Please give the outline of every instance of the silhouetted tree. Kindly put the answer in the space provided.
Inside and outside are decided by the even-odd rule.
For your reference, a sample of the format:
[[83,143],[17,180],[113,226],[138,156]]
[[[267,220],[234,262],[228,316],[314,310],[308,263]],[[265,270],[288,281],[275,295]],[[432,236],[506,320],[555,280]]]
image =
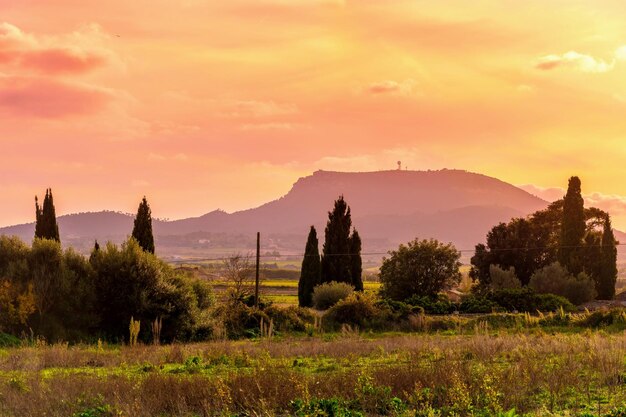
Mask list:
[[585,235],[586,227],[584,207],[584,201],[581,192],[581,182],[579,178],[574,176],[569,179],[568,189],[563,201],[563,209],[558,256],[559,263],[567,268],[572,274],[576,275],[583,271],[583,262],[581,258],[581,247]]
[[615,285],[618,273],[616,264],[617,258],[617,252],[616,243],[609,215],[606,215],[602,237],[601,266],[599,275],[596,279],[596,287],[599,299],[612,299],[615,294]]
[[134,227],[132,233],[132,237],[136,239],[139,244],[144,251],[154,254],[155,250],[154,240],[152,226],[151,210],[149,205],[145,196],[144,196],[138,208],[138,212],[134,221]]
[[356,291],[363,291],[362,270],[362,265],[361,252],[362,244],[361,239],[357,231],[354,230],[350,239],[351,268],[352,278],[352,285]]
[[312,306],[312,296],[315,286],[320,285],[321,275],[321,261],[319,252],[317,232],[313,225],[312,225],[307,239],[304,257],[302,264],[301,272],[298,287],[298,295],[299,305],[303,307],[308,307]]
[[328,220],[325,232],[325,241],[323,247],[323,252],[321,262],[321,282],[324,283],[334,281],[352,284],[352,262],[350,242],[351,220],[351,215],[349,207],[344,200],[342,195],[335,202],[333,210],[328,215]]
[[54,240],[60,243],[59,229],[58,227],[52,193],[51,189],[47,188],[42,207],[39,206],[38,200],[35,196],[36,208],[35,238]]

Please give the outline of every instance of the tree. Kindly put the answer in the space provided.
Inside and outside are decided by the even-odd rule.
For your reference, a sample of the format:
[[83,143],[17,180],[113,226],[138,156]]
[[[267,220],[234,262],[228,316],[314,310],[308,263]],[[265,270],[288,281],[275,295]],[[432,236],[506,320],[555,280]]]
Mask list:
[[461,279],[461,274],[459,270],[461,264],[459,260],[461,255],[452,244],[445,244],[433,239],[421,241],[416,239],[406,245],[401,244],[397,250],[389,252],[390,258],[384,258],[379,274],[382,285],[381,294],[385,297],[393,300],[402,301],[415,295],[434,297],[440,292],[451,288],[459,283]]
[[35,198],[36,209],[35,238],[54,240],[58,242],[60,241],[59,230],[57,222],[52,193],[51,189],[47,189],[44,199],[43,206],[39,206],[37,195]]
[[362,278],[362,265],[361,250],[362,244],[360,236],[355,228],[350,239],[351,268],[352,278],[352,285],[356,291],[363,291],[364,288]]
[[235,254],[223,260],[222,267],[222,278],[230,284],[228,290],[232,299],[240,301],[251,294],[255,284],[255,279],[254,268],[249,255]]
[[615,295],[615,285],[618,273],[616,264],[617,260],[617,252],[616,243],[609,215],[606,215],[603,230],[601,244],[600,270],[596,280],[596,287],[599,299],[612,299]]
[[298,287],[298,295],[299,305],[302,307],[310,307],[312,304],[312,296],[315,286],[320,285],[321,275],[321,262],[318,243],[317,233],[315,227],[311,226],[309,234],[307,239],[304,256],[302,263],[301,272]]
[[325,232],[325,241],[323,247],[321,263],[321,282],[324,283],[334,281],[352,284],[352,263],[350,247],[351,215],[350,209],[341,195],[335,202],[333,210],[328,215],[328,220]]
[[557,262],[551,264],[535,272],[531,278],[529,286],[538,293],[561,295],[566,298],[575,305],[579,305],[594,299],[596,295],[595,284],[592,278],[584,272],[575,275]]
[[515,273],[514,267],[510,267],[509,269],[505,270],[496,265],[490,265],[491,289],[496,290],[509,289],[513,289],[520,288],[521,284]]
[[[100,332],[111,340],[120,340],[128,335],[128,323],[131,317],[148,324],[161,316],[163,321],[161,336],[164,341],[189,339],[199,315],[197,301],[191,280],[177,273],[168,265],[152,254],[143,250],[135,239],[131,238],[119,247],[109,243],[94,256],[91,263],[95,273],[95,279]],[[152,340],[149,326],[145,326],[138,337],[145,341]]]
[[134,221],[134,225],[132,233],[132,237],[136,239],[142,249],[147,252],[154,254],[155,250],[154,240],[152,228],[151,210],[149,205],[145,196],[144,196],[138,208],[138,212]]
[[569,179],[568,189],[563,201],[563,208],[558,256],[559,262],[571,272],[575,275],[583,271],[583,262],[581,261],[580,250],[585,235],[586,229],[584,206],[584,201],[581,192],[581,182],[578,177],[574,176]]
[[[528,285],[530,278],[534,272],[554,262],[558,262],[561,248],[562,226],[564,218],[564,200],[559,200],[550,204],[546,209],[538,211],[525,218],[516,218],[507,223],[502,223],[494,227],[487,233],[486,244],[476,245],[475,253],[471,260],[470,277],[479,284],[474,287],[477,291],[487,290],[491,287],[490,266],[497,265],[505,269],[513,267],[523,287]],[[607,213],[594,207],[583,208],[584,237],[576,246],[576,254],[572,258],[586,272],[595,279],[597,274],[601,248],[601,234],[597,229],[603,226]]]

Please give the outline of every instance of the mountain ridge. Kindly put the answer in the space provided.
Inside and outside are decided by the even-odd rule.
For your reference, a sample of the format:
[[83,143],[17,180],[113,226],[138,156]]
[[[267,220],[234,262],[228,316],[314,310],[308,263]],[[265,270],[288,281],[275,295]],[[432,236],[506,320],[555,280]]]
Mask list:
[[[271,235],[305,236],[310,225],[314,225],[322,233],[328,213],[337,197],[342,194],[351,207],[353,223],[364,239],[364,248],[371,247],[371,241],[388,241],[380,249],[391,249],[399,243],[415,238],[434,238],[453,243],[460,249],[471,249],[477,243],[484,241],[486,233],[494,224],[531,213],[547,206],[548,202],[513,185],[486,175],[460,170],[445,169],[434,171],[413,171],[397,170],[364,172],[316,171],[310,175],[299,178],[284,196],[252,208],[228,213],[222,210],[213,210],[201,216],[175,220],[153,219],[153,226],[157,242],[168,236],[177,236],[176,241],[184,240],[180,236],[202,233],[237,235],[250,235],[260,232],[266,236]],[[62,240],[67,243],[87,250],[94,240],[120,242],[132,233],[133,215],[110,211],[101,211],[58,216]],[[34,235],[34,222],[0,228],[0,234],[16,235],[28,241]],[[175,246],[163,249],[167,255],[177,254]],[[191,240],[186,245],[198,245]]]

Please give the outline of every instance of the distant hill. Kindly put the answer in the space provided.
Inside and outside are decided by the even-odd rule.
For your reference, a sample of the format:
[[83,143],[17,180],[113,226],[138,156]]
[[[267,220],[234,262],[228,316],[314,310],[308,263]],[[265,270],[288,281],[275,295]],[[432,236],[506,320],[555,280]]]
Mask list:
[[[546,207],[547,202],[512,185],[491,177],[459,170],[421,171],[401,171],[355,172],[354,173],[319,171],[298,180],[283,197],[252,209],[235,212],[213,211],[199,217],[170,221],[155,220],[154,228],[161,255],[175,255],[188,252],[178,251],[177,247],[194,247],[194,254],[202,253],[202,243],[215,244],[217,236],[235,235],[250,236],[259,231],[266,236],[291,236],[288,247],[277,247],[283,250],[298,252],[304,244],[298,237],[307,235],[309,225],[316,225],[323,241],[323,229],[328,213],[338,195],[343,195],[351,207],[354,225],[364,238],[364,250],[385,250],[415,237],[426,238],[432,237],[455,243],[459,249],[471,249],[475,244],[484,240],[486,232],[494,225],[516,216],[523,216]],[[120,242],[132,231],[132,216],[116,212],[104,211],[95,213],[82,213],[58,217],[62,241],[82,249],[90,248],[94,240]],[[17,235],[28,241],[32,238],[34,231],[33,223],[0,228],[0,234]]]

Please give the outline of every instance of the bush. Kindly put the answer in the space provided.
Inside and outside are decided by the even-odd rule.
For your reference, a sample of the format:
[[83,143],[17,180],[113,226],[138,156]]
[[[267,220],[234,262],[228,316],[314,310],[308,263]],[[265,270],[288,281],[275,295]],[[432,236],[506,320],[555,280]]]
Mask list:
[[[377,307],[373,296],[365,293],[357,292],[340,301],[328,310],[323,317],[323,322],[330,327],[335,328],[342,324],[346,324],[355,326],[364,327],[370,324],[376,317],[378,322],[384,322],[388,317],[385,311]],[[379,316],[383,313],[382,317]]]
[[521,288],[521,283],[515,274],[515,267],[510,267],[509,269],[505,270],[500,267],[496,265],[490,265],[489,270],[491,282],[491,287],[493,290]]
[[508,311],[530,312],[543,311],[545,312],[556,311],[562,308],[566,311],[573,311],[575,308],[568,300],[563,297],[551,294],[538,294],[528,287],[518,289],[512,289],[493,291],[489,293],[486,297]]
[[538,293],[547,294],[554,294],[562,296],[566,298],[575,305],[579,305],[594,299],[596,295],[595,282],[587,274],[583,272],[575,276],[557,262],[555,262],[535,272],[530,278],[529,287],[533,289]]
[[405,300],[405,303],[414,306],[421,307],[427,314],[450,314],[457,310],[458,307],[455,303],[451,302],[447,296],[443,294],[440,294],[435,297],[425,296],[419,296],[415,295]]
[[341,300],[346,298],[353,293],[354,290],[352,286],[346,283],[333,281],[328,283],[322,284],[315,287],[313,293],[313,306],[318,310],[324,310],[331,307]]
[[303,332],[306,330],[307,324],[313,324],[315,320],[314,314],[309,309],[293,306],[283,308],[276,306],[270,306],[263,311],[274,322],[274,327],[277,331],[288,332],[296,331],[297,332]]
[[463,298],[459,306],[459,311],[463,313],[490,313],[496,311],[500,311],[504,310],[500,305],[493,301],[487,298],[473,295],[468,295]]
[[239,301],[234,300],[218,305],[213,313],[215,319],[222,323],[225,332],[225,336],[232,339],[238,339],[246,337],[257,337],[260,333],[260,326],[261,320],[267,323],[270,321],[268,315],[264,312],[255,308],[250,307]]

